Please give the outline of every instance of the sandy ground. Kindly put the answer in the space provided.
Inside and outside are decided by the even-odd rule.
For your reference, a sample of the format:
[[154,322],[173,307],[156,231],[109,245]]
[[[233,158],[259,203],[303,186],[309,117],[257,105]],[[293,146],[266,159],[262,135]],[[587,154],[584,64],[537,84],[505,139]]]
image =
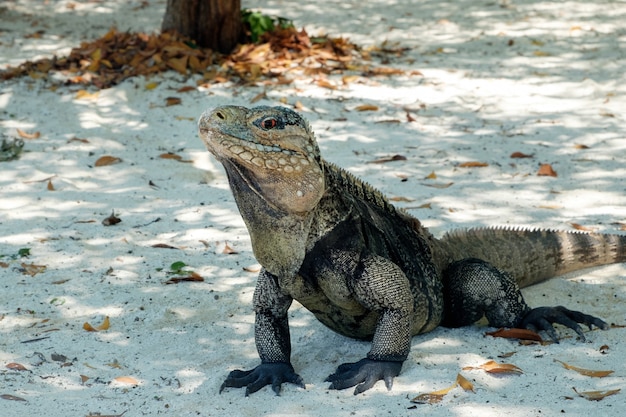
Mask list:
[[[64,87],[52,92],[42,80],[21,79],[0,83],[0,123],[2,135],[15,138],[17,130],[42,133],[40,138],[27,141],[21,159],[0,164],[0,267],[0,416],[170,415],[175,416],[417,416],[554,416],[623,415],[626,391],[626,329],[589,332],[585,344],[563,328],[561,344],[521,346],[517,342],[483,336],[488,328],[442,329],[414,338],[412,352],[390,393],[380,383],[361,396],[329,390],[323,380],[341,362],[358,360],[368,351],[368,344],[343,338],[322,327],[305,309],[292,307],[293,364],[306,382],[306,391],[287,384],[278,398],[268,388],[248,398],[237,388],[217,393],[228,370],[256,365],[251,300],[256,275],[243,269],[256,266],[245,229],[230,194],[221,167],[210,157],[197,137],[195,121],[204,109],[223,104],[248,105],[264,88],[222,85],[181,94],[182,105],[165,107],[165,99],[196,80],[171,73],[151,79],[160,85],[147,91],[145,79],[131,79],[90,99],[76,99],[76,88]],[[626,3],[611,1],[460,1],[368,2],[322,0],[301,2],[295,11],[287,1],[261,1],[262,10],[292,18],[299,27],[345,36],[365,46],[397,41],[410,50],[388,64],[424,75],[363,79],[335,90],[323,89],[308,79],[268,90],[260,104],[301,103],[316,132],[324,155],[393,196],[412,200],[398,202],[438,234],[454,228],[499,224],[531,225],[569,229],[575,223],[604,232],[617,232],[626,221],[626,59],[624,55]],[[23,0],[0,3],[0,68],[70,49],[82,40],[100,37],[114,23],[121,29],[157,31],[165,1],[124,1],[80,2]],[[626,324],[626,265],[620,264],[549,282],[524,292],[532,306],[561,304],[603,317],[610,323]],[[410,398],[451,385],[459,371],[475,385],[475,394],[456,388],[437,405],[413,405]],[[180,260],[205,278],[205,282],[164,285],[171,264]],[[525,372],[517,376],[496,376],[462,367],[479,365],[491,359],[513,363]],[[591,378],[563,368],[556,359],[587,369],[616,371],[606,378]],[[582,391],[623,390],[598,402],[578,397],[572,388]],[[104,154],[122,158],[122,164],[95,168],[94,162]],[[396,153],[408,159],[380,165],[366,162]],[[109,330],[87,333],[82,324],[100,325],[109,316]],[[536,176],[541,163],[551,164],[558,177]],[[22,263],[47,267],[35,276],[24,275]],[[114,210],[122,222],[109,228],[100,223]],[[157,157],[171,151],[194,163],[182,163]],[[362,103],[380,107],[375,113],[354,111]],[[483,168],[458,167],[469,160],[487,163]],[[526,159],[509,158],[514,151],[534,156]],[[27,259],[16,256],[21,248],[31,248]],[[153,248],[153,244],[168,244],[180,249]],[[223,254],[226,244],[238,253]],[[516,353],[505,360],[497,357],[508,352]]]

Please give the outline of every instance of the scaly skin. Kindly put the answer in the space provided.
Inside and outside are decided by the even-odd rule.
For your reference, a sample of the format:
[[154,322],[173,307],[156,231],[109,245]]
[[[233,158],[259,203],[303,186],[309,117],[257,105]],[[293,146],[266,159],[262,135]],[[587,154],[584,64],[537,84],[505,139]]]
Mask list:
[[571,270],[626,260],[626,236],[504,229],[483,229],[453,232],[438,241],[414,218],[392,206],[381,193],[339,168],[323,160],[311,129],[301,116],[285,108],[224,106],[204,113],[199,120],[199,134],[209,150],[224,166],[236,203],[249,231],[255,256],[262,266],[254,296],[256,345],[262,363],[251,371],[232,371],[221,387],[246,387],[246,396],[269,384],[278,395],[283,381],[305,386],[290,362],[291,350],[287,312],[293,300],[297,300],[327,326],[343,335],[373,341],[367,357],[355,363],[343,364],[328,379],[333,390],[356,386],[354,394],[366,391],[380,379],[390,388],[409,352],[411,336],[431,330],[438,325],[457,326],[470,324],[485,315],[493,326],[521,326],[546,331],[551,338],[557,338],[551,323],[560,323],[573,329],[584,339],[580,324],[607,328],[603,320],[561,307],[530,308],[523,299],[518,284],[525,286]]

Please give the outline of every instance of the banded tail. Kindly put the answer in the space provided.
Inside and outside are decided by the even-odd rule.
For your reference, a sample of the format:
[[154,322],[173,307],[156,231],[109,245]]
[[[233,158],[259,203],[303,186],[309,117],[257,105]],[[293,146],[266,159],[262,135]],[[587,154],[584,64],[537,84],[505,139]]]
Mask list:
[[439,241],[444,253],[451,257],[450,262],[466,258],[478,258],[489,262],[498,268],[511,274],[521,288],[570,272],[608,264],[626,262],[626,235],[560,231],[540,229],[503,228],[483,228],[453,231],[447,234]]

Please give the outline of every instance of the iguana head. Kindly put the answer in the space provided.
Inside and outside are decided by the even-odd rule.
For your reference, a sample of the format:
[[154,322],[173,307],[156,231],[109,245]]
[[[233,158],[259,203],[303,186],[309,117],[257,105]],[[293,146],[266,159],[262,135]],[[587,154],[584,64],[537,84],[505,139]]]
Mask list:
[[278,209],[290,213],[304,213],[310,211],[320,200],[324,192],[324,178],[318,146],[307,122],[297,112],[281,107],[256,107],[251,109],[235,106],[222,106],[205,112],[199,119],[199,134],[210,152],[222,163],[231,178],[229,170],[236,170],[238,178],[242,178],[246,185],[256,193],[265,201]]

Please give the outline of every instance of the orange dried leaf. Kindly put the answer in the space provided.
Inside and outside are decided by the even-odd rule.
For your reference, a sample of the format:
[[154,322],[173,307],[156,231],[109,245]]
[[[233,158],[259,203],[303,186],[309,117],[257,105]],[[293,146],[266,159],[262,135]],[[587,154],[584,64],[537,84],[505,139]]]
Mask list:
[[477,367],[468,366],[463,368],[463,370],[471,370],[480,369],[484,370],[489,373],[516,374],[522,374],[523,372],[520,368],[514,365],[505,363],[501,364],[491,360]]
[[473,384],[464,377],[459,373],[456,380],[457,384],[466,391],[470,391],[474,392],[474,388]]
[[110,328],[110,321],[108,316],[105,316],[105,319],[104,319],[102,324],[96,327],[93,327],[90,323],[86,322],[83,325],[83,329],[89,332],[97,332],[107,330]]
[[181,99],[177,97],[168,97],[164,100],[166,100],[166,106],[170,106],[179,105],[182,103],[182,99]]
[[18,136],[19,136],[24,139],[36,139],[40,137],[41,135],[39,131],[38,131],[31,133],[26,132],[18,128],[16,129]]
[[378,111],[379,109],[379,107],[375,105],[369,104],[363,104],[365,105],[360,105],[355,108],[355,110],[360,112],[365,111]]
[[437,176],[435,172],[433,170],[429,175],[424,178],[427,179],[437,179]]
[[579,374],[591,377],[598,377],[600,378],[608,376],[615,371],[607,370],[597,371],[585,369],[570,365],[560,360],[554,359],[554,361],[560,363],[565,369],[572,370],[579,373]]
[[188,56],[182,56],[184,57],[176,58],[172,58],[167,60],[167,65],[171,68],[184,75],[187,73],[187,68]]
[[114,378],[114,381],[122,384],[133,385],[138,385],[139,383],[140,382],[136,379],[130,376],[122,376]]
[[502,328],[492,332],[488,332],[485,334],[494,337],[506,338],[510,338],[535,341],[542,342],[541,336],[537,333],[531,330],[527,329],[521,329],[517,328],[507,329]]
[[184,86],[176,90],[176,92],[181,93],[190,92],[188,91],[193,91],[197,90],[197,87],[191,86]]
[[159,155],[159,158],[166,159],[170,159],[181,160],[182,158],[181,156],[173,153],[164,153]]
[[168,244],[162,243],[158,243],[156,244],[151,245],[151,247],[156,248],[173,249],[180,249],[176,247]]
[[487,163],[475,161],[468,161],[470,162],[466,162],[459,164],[459,167],[464,168],[471,168],[482,167],[486,167],[490,164]]
[[147,90],[152,90],[156,88],[159,84],[158,82],[150,82],[146,84],[144,88]]
[[78,90],[75,96],[75,99],[79,100],[83,99],[84,100],[92,100],[97,99],[99,95],[99,91],[98,91],[91,93],[89,91],[85,90]]
[[510,158],[531,158],[534,156],[531,154],[525,154],[521,152],[513,152],[510,156]]
[[411,202],[416,200],[407,197],[399,196],[393,196],[395,197],[390,197],[389,200],[395,202]]
[[327,80],[323,79],[320,79],[316,81],[316,84],[321,87],[329,89],[337,89],[337,86],[336,86]]
[[47,190],[50,191],[55,191],[55,189],[51,180],[48,180],[47,186]]
[[91,378],[89,377],[81,374],[80,376],[81,380],[81,384],[83,384],[84,385],[86,381],[87,381]]
[[538,177],[539,176],[546,176],[557,177],[557,172],[555,171],[554,170],[550,164],[541,164],[537,172]]
[[605,391],[596,391],[580,392],[573,388],[573,389],[579,396],[591,401],[599,401],[605,398],[605,397],[619,393],[622,389],[617,389]]
[[222,252],[224,254],[238,254],[238,251],[236,250],[226,243],[224,248]]
[[590,147],[586,145],[582,144],[576,144],[574,145],[575,149],[583,150],[584,149],[589,149]]
[[589,227],[583,226],[577,223],[570,223],[572,227],[576,229],[576,230],[587,231],[594,231],[594,229]]
[[25,371],[29,370],[23,365],[18,363],[10,363],[6,365],[7,370],[8,369],[20,371]]
[[122,162],[122,159],[120,158],[108,155],[106,155],[97,159],[94,165],[95,167],[99,167],[111,165],[116,164]]

